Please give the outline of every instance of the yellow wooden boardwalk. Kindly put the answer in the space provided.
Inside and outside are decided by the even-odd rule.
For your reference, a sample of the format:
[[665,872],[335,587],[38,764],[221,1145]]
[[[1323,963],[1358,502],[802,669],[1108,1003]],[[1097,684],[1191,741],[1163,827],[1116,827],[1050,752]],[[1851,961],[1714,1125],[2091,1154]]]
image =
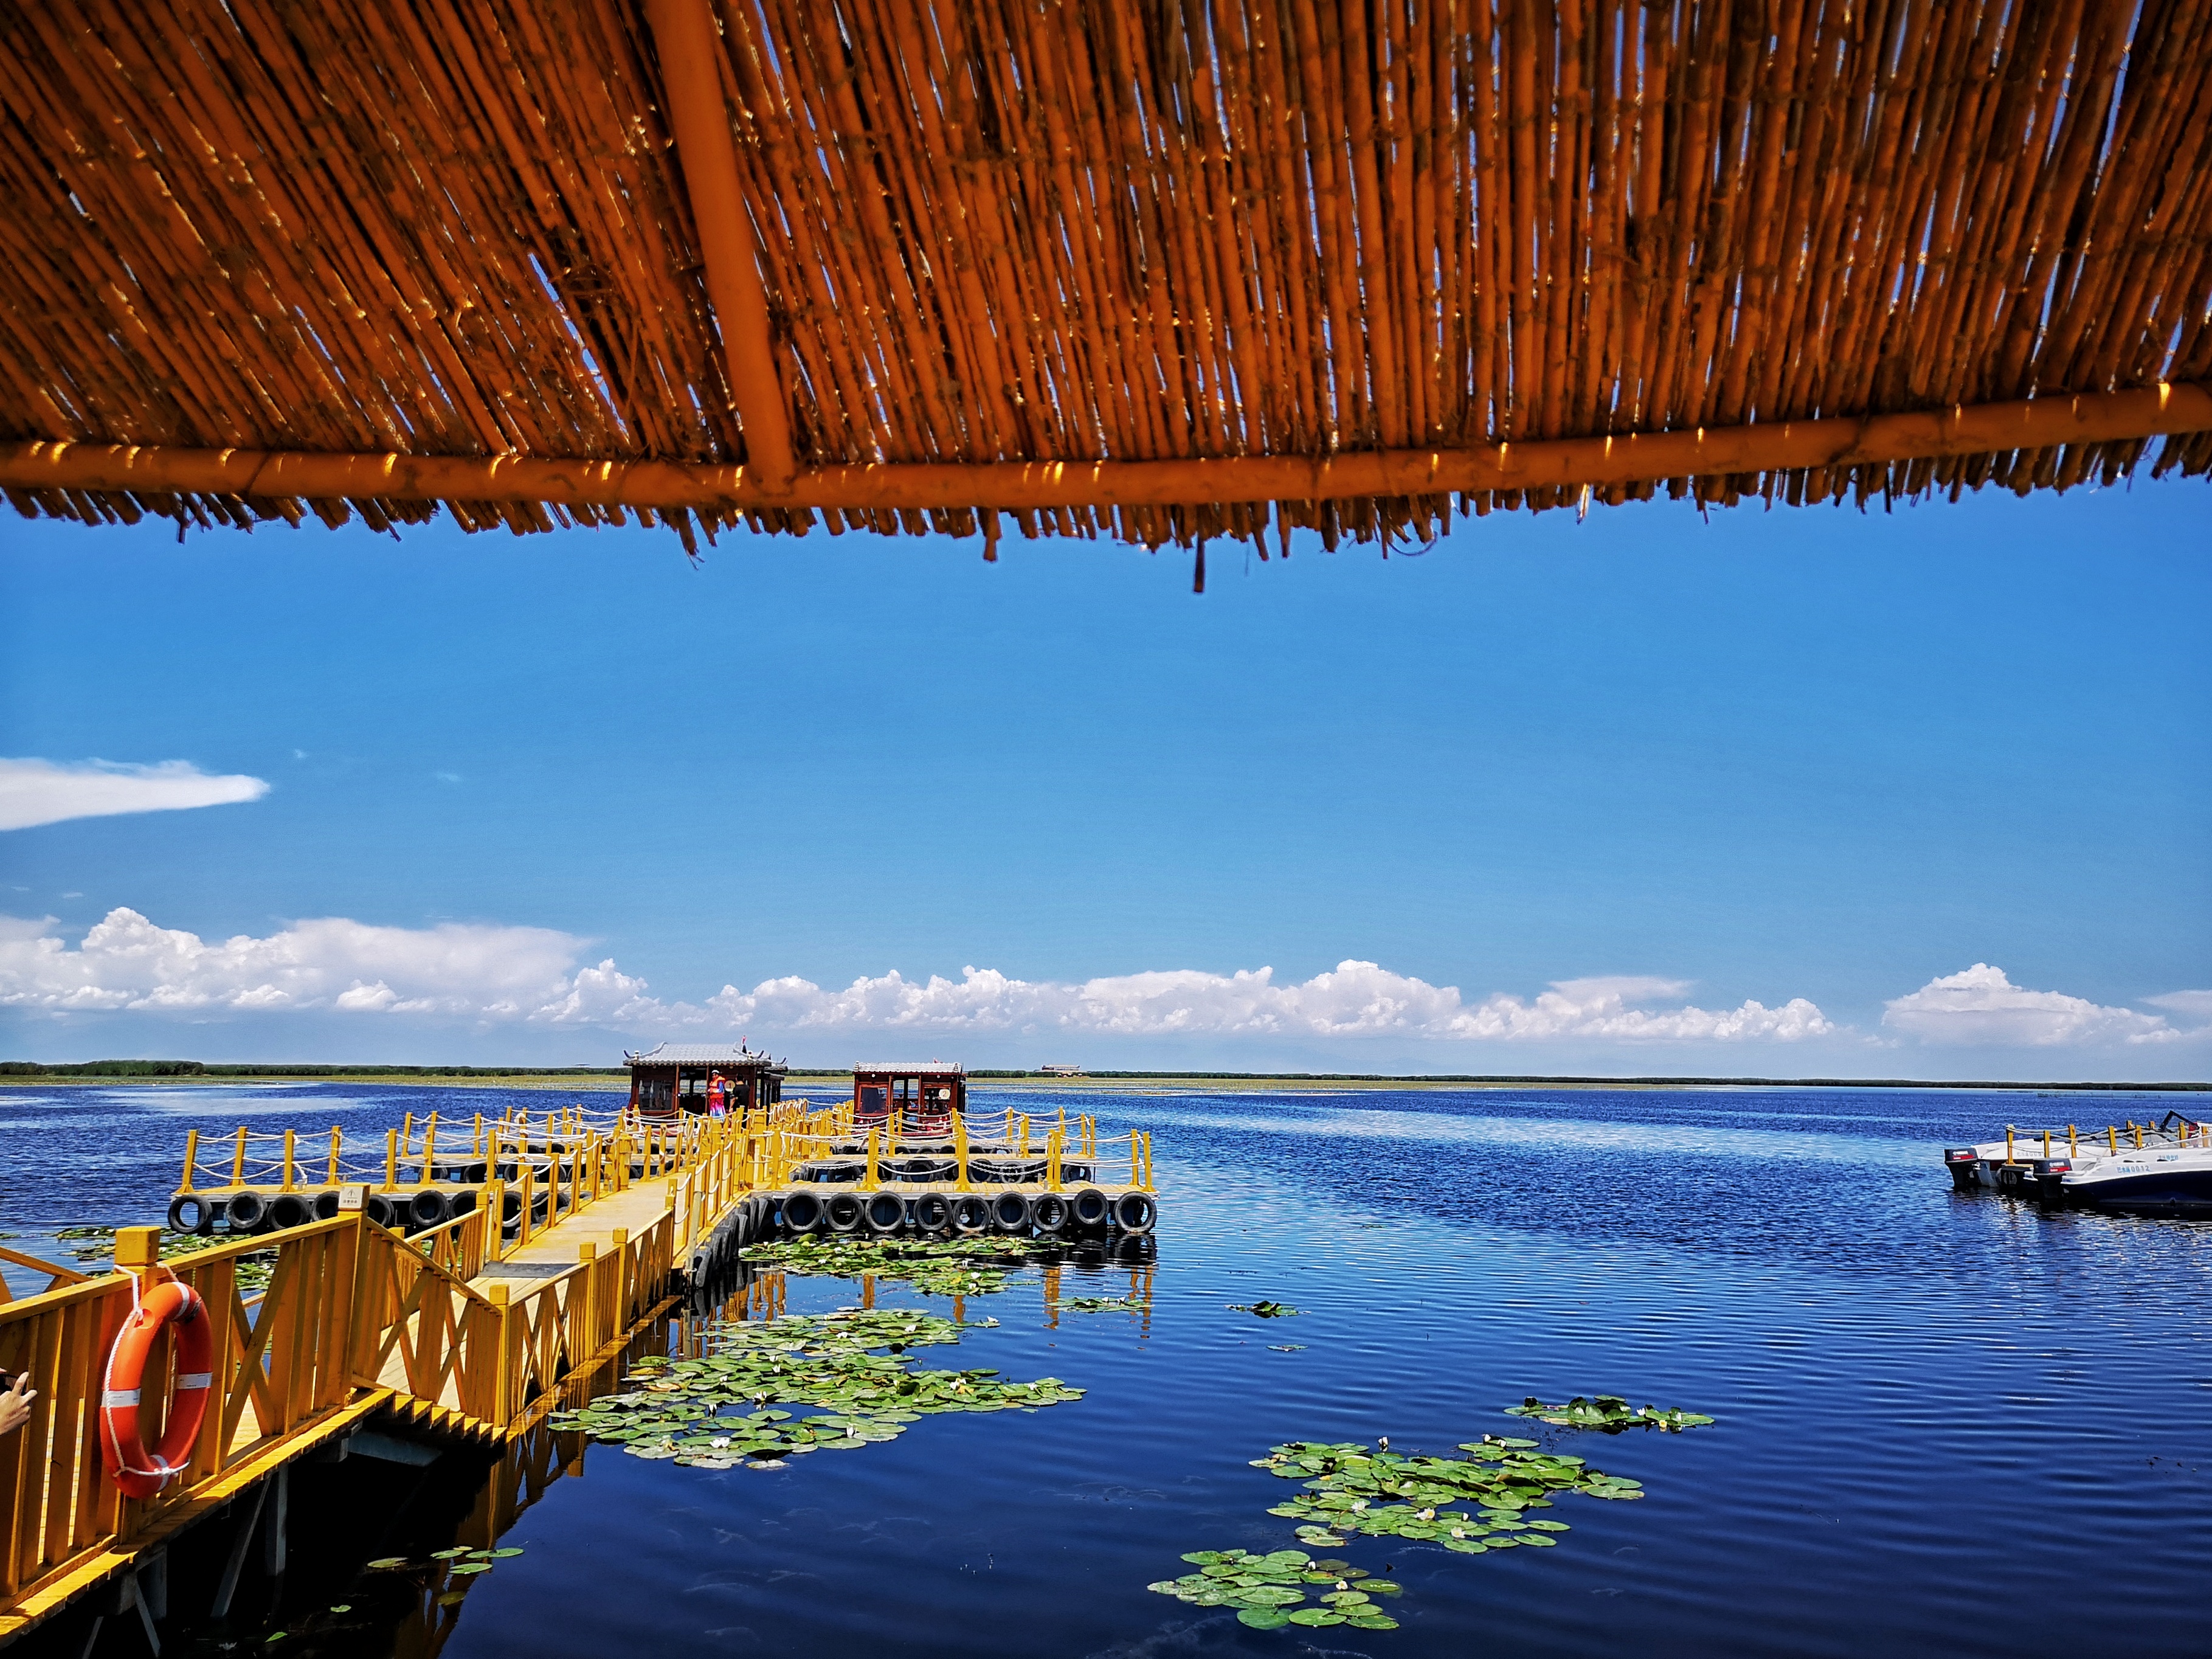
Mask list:
[[[378,1224],[360,1210],[158,1261],[159,1228],[118,1230],[115,1272],[94,1278],[52,1264],[49,1291],[0,1305],[0,1369],[31,1371],[37,1400],[25,1427],[0,1439],[0,1644],[40,1623],[102,1582],[131,1571],[179,1532],[307,1453],[375,1418],[490,1444],[519,1438],[672,1308],[677,1266],[769,1169],[768,1139],[793,1127],[766,1120],[696,1122],[643,1139],[620,1132],[568,1143],[559,1153],[560,1185],[524,1193],[513,1240],[493,1220],[511,1212],[496,1182],[469,1212],[411,1238]],[[192,1286],[214,1321],[216,1358],[206,1419],[183,1474],[153,1499],[125,1498],[103,1471],[98,1425],[103,1364],[140,1291],[168,1277]],[[240,1259],[275,1253],[265,1290],[240,1285]],[[161,1344],[147,1376],[167,1397],[172,1362]]]

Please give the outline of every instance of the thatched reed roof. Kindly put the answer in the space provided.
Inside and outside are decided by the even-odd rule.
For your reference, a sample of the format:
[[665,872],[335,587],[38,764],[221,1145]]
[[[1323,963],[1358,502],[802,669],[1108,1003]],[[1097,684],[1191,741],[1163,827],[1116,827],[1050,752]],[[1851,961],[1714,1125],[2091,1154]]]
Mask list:
[[468,527],[665,517],[678,526],[994,531],[1003,508],[1031,533],[1114,534],[1152,544],[1312,525],[1329,538],[1426,537],[1462,507],[1579,506],[1654,493],[1807,501],[2116,478],[2152,452],[2156,469],[2211,470],[2212,21],[2206,0],[419,0],[347,8],[279,0],[46,0],[0,15],[0,478],[18,509],[84,519],[422,520],[441,498]]

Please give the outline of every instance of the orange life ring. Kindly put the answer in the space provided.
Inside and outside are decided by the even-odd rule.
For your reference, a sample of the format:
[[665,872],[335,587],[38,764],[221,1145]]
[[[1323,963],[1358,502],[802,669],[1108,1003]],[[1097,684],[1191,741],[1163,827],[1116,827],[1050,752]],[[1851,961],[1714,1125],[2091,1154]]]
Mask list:
[[[213,1378],[212,1324],[201,1297],[189,1286],[173,1279],[157,1285],[143,1297],[115,1342],[107,1363],[100,1405],[101,1444],[106,1472],[121,1492],[132,1498],[155,1496],[188,1464],[204,1421]],[[155,1339],[165,1327],[174,1330],[175,1389],[159,1444],[149,1452],[142,1435],[141,1396],[143,1376]]]

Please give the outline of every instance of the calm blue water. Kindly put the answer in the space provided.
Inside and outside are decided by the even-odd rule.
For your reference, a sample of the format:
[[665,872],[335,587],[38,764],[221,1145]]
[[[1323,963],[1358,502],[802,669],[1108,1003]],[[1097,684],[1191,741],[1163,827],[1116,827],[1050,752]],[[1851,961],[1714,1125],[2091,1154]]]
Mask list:
[[[1836,1090],[1082,1096],[1115,1126],[1152,1127],[1164,1200],[1151,1314],[1046,1315],[1036,1271],[967,1309],[1003,1322],[922,1361],[1060,1376],[1091,1392],[1049,1411],[930,1419],[893,1443],[765,1472],[708,1473],[591,1449],[581,1477],[557,1480],[507,1539],[528,1552],[474,1583],[443,1650],[450,1656],[805,1655],[1560,1654],[2205,1654],[2204,1589],[2212,1553],[2212,1229],[2198,1223],[2050,1213],[1949,1191],[1936,1149],[2061,1115],[2157,1115],[2168,1101]],[[1470,1558],[1395,1540],[1356,1540],[1339,1554],[1404,1583],[1395,1632],[1260,1632],[1146,1592],[1188,1549],[1291,1547],[1292,1523],[1264,1513],[1296,1488],[1246,1464],[1278,1441],[1391,1438],[1394,1449],[1444,1451],[1485,1431],[1516,1432],[1503,1405],[1601,1390],[1715,1414],[1719,1425],[1678,1437],[1559,1437],[1595,1465],[1646,1484],[1641,1504],[1561,1498],[1562,1547]],[[40,1223],[151,1218],[190,1123],[381,1124],[404,1110],[501,1110],[513,1092],[299,1086],[0,1094],[8,1170],[0,1225],[33,1243]],[[975,1105],[1050,1111],[1075,1096],[977,1087]],[[792,1280],[793,1311],[853,1301],[848,1283]],[[1066,1272],[1062,1295],[1127,1292],[1129,1271]],[[1225,1310],[1266,1297],[1304,1310],[1274,1322]]]

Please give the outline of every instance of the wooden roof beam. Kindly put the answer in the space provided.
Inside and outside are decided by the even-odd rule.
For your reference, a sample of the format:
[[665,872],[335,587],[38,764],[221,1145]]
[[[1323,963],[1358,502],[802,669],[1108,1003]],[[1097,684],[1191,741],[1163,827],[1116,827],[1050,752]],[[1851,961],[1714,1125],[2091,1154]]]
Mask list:
[[744,203],[722,81],[723,41],[708,0],[648,0],[646,9],[654,42],[684,185],[704,259],[709,301],[722,341],[726,374],[742,426],[752,477],[762,489],[772,492],[789,483],[795,471],[791,428],[777,368],[770,319],[749,214]]
[[778,490],[746,469],[673,462],[218,450],[37,441],[0,447],[0,487],[132,492],[143,496],[183,491],[267,498],[512,501],[655,508],[1025,508],[1303,501],[1610,484],[2011,452],[2212,430],[2212,386],[2161,383],[2151,387],[1914,412],[1650,434],[1540,441],[1462,450],[1352,452],[1329,458],[1262,457],[1106,462],[853,465],[809,470]]

